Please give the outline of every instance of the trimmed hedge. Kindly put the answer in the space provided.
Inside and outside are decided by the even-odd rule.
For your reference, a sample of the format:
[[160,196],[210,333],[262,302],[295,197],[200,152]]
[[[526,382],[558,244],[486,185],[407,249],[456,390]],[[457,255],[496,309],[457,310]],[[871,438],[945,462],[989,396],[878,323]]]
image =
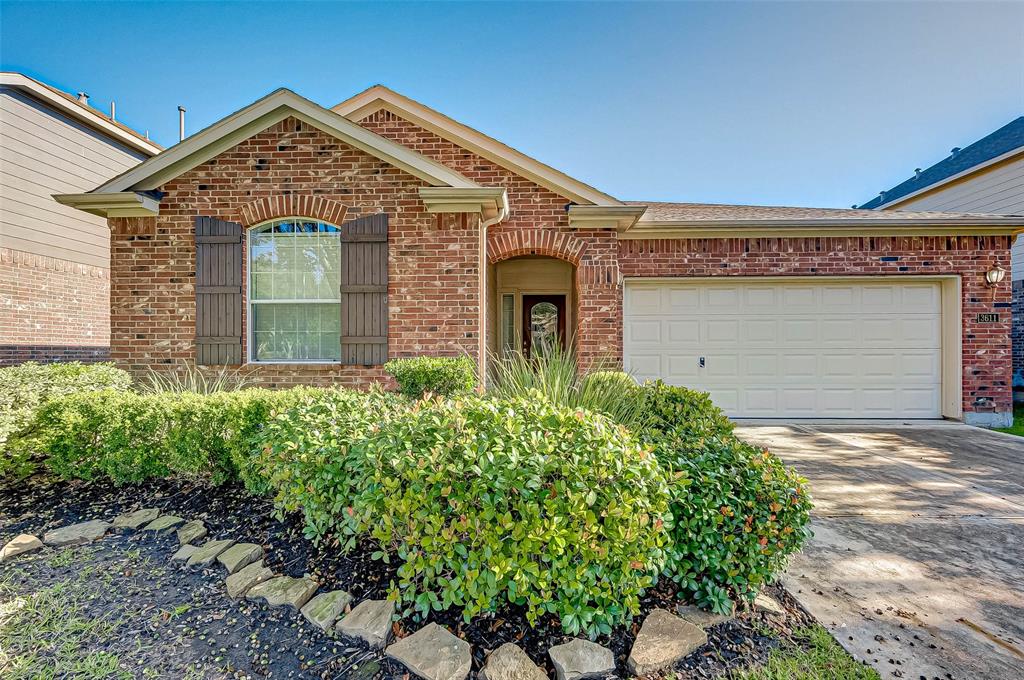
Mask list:
[[446,396],[452,396],[471,391],[476,384],[476,366],[468,356],[456,357],[439,357],[421,356],[419,357],[389,360],[384,366],[385,371],[394,377],[401,393],[410,398],[417,399],[427,394]]
[[203,395],[187,392],[145,394],[113,390],[75,394],[51,400],[37,414],[34,425],[35,435],[23,444],[46,454],[46,463],[56,473],[67,478],[91,479],[106,477],[119,484],[170,476],[209,480],[215,484],[240,477],[254,489],[267,488],[254,468],[251,454],[258,435],[273,412],[288,407],[302,399],[327,392],[313,388],[295,388],[282,391],[252,389]]
[[507,601],[523,607],[531,624],[546,611],[558,615],[566,632],[606,633],[639,611],[639,594],[653,583],[666,558],[667,535],[662,521],[669,502],[668,482],[652,456],[638,445],[627,430],[599,414],[552,405],[543,395],[536,393],[512,401],[475,396],[459,400],[439,400],[396,415],[368,438],[352,445],[349,473],[361,480],[352,507],[345,509],[351,520],[347,530],[351,537],[368,533],[380,544],[379,558],[398,557],[398,599],[420,613],[460,606],[467,621],[479,613],[496,611]]
[[721,613],[728,613],[737,598],[752,599],[761,587],[785,566],[786,558],[800,548],[809,535],[809,516],[812,504],[804,480],[769,452],[740,441],[733,434],[733,425],[706,394],[657,382],[644,385],[645,410],[649,419],[641,437],[650,444],[666,473],[675,481],[671,510],[672,543],[664,572],[694,596],[699,603]]
[[46,364],[28,362],[17,366],[0,368],[0,477],[10,474],[18,476],[29,474],[33,468],[30,451],[23,447],[8,446],[8,440],[13,440],[30,424],[38,408],[51,399],[78,392],[88,392],[108,388],[126,390],[131,386],[131,378],[127,373],[108,364],[84,364],[77,362]]

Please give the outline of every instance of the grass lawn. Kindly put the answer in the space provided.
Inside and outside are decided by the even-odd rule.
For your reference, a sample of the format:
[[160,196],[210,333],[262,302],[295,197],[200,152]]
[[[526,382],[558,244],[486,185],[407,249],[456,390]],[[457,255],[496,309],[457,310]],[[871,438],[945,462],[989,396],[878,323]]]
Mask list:
[[998,429],[997,431],[1008,433],[1024,437],[1024,406],[1019,405],[1015,405],[1014,410],[1014,419],[1012,428]]
[[737,672],[729,676],[730,680],[880,680],[878,673],[872,668],[862,665],[847,654],[825,629],[819,625],[795,631],[794,636],[800,641],[800,646],[784,648],[773,651],[767,663],[761,666]]

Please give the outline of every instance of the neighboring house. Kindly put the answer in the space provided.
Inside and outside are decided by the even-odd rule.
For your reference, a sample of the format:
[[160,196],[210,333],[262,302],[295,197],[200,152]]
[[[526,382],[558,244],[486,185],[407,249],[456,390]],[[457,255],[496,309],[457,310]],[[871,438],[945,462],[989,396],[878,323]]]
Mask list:
[[730,415],[756,417],[955,418],[988,425],[1008,423],[1011,413],[1008,281],[989,288],[985,273],[1008,256],[1010,234],[1024,221],[987,215],[766,207],[620,201],[389,89],[377,85],[329,110],[282,88],[90,192],[56,196],[61,203],[107,217],[111,230],[112,358],[129,371],[170,370],[180,363],[243,367],[254,381],[270,386],[332,382],[353,386],[386,379],[381,363],[393,356],[469,354],[484,370],[489,354],[534,348],[571,337],[584,369],[610,358],[640,378],[656,378],[707,390]]
[[[859,208],[881,210],[932,210],[962,212],[978,212],[1024,216],[1024,115],[965,148],[954,148],[948,157],[924,170],[917,169],[915,176],[880,194]],[[1014,386],[1024,389],[1024,239],[1018,237],[1013,243],[1010,264],[1012,270]],[[1019,397],[1024,397],[1024,391],[1018,391]]]
[[109,358],[109,230],[104,219],[55,203],[50,195],[87,190],[161,151],[159,146],[72,96],[16,72],[0,72],[0,367],[25,361],[102,360]]

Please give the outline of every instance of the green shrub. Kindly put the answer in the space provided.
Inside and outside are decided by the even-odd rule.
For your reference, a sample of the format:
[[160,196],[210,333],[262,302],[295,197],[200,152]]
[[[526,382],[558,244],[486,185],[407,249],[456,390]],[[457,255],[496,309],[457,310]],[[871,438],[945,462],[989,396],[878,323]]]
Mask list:
[[466,356],[458,357],[439,357],[421,356],[410,358],[389,360],[384,366],[385,371],[394,377],[402,394],[410,398],[417,399],[428,393],[436,395],[447,396],[457,395],[472,390],[476,383],[476,368],[471,358]]
[[395,587],[398,598],[420,613],[460,606],[467,621],[478,613],[495,611],[507,601],[523,606],[532,624],[546,611],[558,615],[566,632],[604,633],[638,611],[640,592],[651,584],[664,563],[667,536],[663,524],[669,496],[667,481],[653,457],[634,442],[628,431],[601,415],[551,404],[543,395],[536,393],[510,400],[473,396],[460,400],[426,401],[386,422],[379,431],[351,447],[349,470],[363,481],[350,510],[349,534],[369,533],[381,546],[380,557],[396,556],[401,562]]
[[37,409],[51,399],[72,393],[92,391],[108,388],[124,390],[129,388],[131,381],[127,373],[108,364],[84,364],[77,362],[48,364],[28,363],[0,369],[0,478],[9,474],[22,476],[30,473],[34,466],[31,459],[31,449],[23,446],[8,446],[8,442],[22,432],[32,420]]
[[535,392],[542,394],[553,404],[576,409],[580,408],[603,414],[628,427],[635,427],[643,417],[642,403],[636,384],[628,375],[620,371],[603,370],[599,367],[587,374],[581,373],[574,353],[555,344],[543,352],[529,358],[517,352],[501,357],[493,357],[491,361],[490,393],[505,399],[519,398]]
[[671,544],[665,573],[695,597],[699,603],[722,613],[730,611],[736,598],[750,598],[783,567],[788,556],[799,549],[809,535],[808,527],[811,504],[805,481],[769,452],[742,442],[733,435],[733,425],[705,394],[659,382],[645,384],[643,390],[647,419],[641,437],[651,445],[666,474],[673,480]]
[[250,489],[265,491],[269,488],[251,453],[270,415],[312,394],[328,393],[314,388],[296,388],[282,391],[254,389],[204,395],[187,392],[170,392],[147,394],[109,390],[85,394],[74,394],[52,400],[40,409],[33,424],[33,436],[23,444],[45,454],[47,463],[54,472],[66,478],[92,479],[106,477],[119,484],[170,476],[209,480],[215,483],[241,477]]
[[351,445],[406,408],[408,403],[402,396],[376,389],[365,392],[334,390],[317,394],[308,394],[286,409],[281,410],[268,420],[255,445],[257,453],[253,464],[257,472],[253,477],[261,482],[255,486],[247,479],[251,490],[258,492],[271,489],[278,508],[283,512],[301,511],[305,519],[305,535],[317,542],[330,533],[336,533],[343,520],[343,510],[351,505],[361,482],[353,473],[350,457]]

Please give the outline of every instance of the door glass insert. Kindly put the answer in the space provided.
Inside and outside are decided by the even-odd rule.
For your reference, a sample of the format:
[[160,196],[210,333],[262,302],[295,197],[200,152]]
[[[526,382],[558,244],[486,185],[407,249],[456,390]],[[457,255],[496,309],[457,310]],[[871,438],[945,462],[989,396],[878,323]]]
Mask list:
[[545,352],[551,348],[558,339],[559,324],[558,319],[558,308],[552,302],[539,302],[530,309],[530,321],[531,345],[534,351]]

